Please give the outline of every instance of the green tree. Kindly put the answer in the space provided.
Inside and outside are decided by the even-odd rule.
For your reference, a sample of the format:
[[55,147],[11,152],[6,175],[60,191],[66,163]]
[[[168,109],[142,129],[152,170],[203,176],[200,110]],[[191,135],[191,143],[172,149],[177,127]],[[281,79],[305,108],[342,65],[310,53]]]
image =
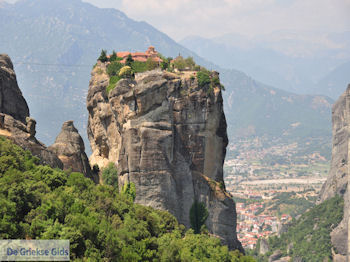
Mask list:
[[80,173],[73,173],[38,165],[36,158],[8,140],[0,137],[0,160],[9,156],[14,157],[11,161],[6,163],[0,174],[0,238],[7,239],[70,239],[70,252],[72,261],[203,261],[248,261],[247,257],[237,252],[229,252],[226,246],[222,246],[219,239],[211,237],[207,234],[194,234],[192,230],[186,231],[184,226],[179,224],[173,215],[167,212],[132,203],[136,195],[135,185],[131,183],[126,183],[120,193],[111,186],[105,185],[97,185]]
[[193,57],[189,57],[185,59],[185,63],[186,67],[187,67],[191,70],[192,70],[194,69],[196,64],[195,63],[193,59]]
[[199,71],[197,74],[197,78],[199,87],[201,87],[201,88],[211,83],[211,78],[210,80],[209,72],[205,71]]
[[135,61],[132,64],[132,69],[135,73],[139,73],[147,71],[147,66],[145,62]]
[[161,69],[163,70],[167,70],[169,67],[169,63],[166,59],[165,61],[162,61],[160,65]]
[[94,165],[93,166],[92,171],[94,175],[98,176],[100,171],[100,169],[98,165],[96,164]]
[[117,55],[115,51],[113,49],[113,52],[109,59],[110,62],[116,61],[117,59]]
[[102,179],[104,184],[112,186],[115,188],[118,188],[118,173],[116,168],[113,162],[109,163],[107,167],[102,170]]
[[182,56],[178,56],[173,62],[174,68],[177,68],[179,70],[184,70],[186,66],[186,63],[183,57]]
[[125,183],[122,190],[122,194],[123,194],[128,197],[134,201],[136,197],[136,188],[134,183],[132,182],[128,183]]
[[204,224],[208,216],[209,215],[205,205],[203,202],[199,202],[196,200],[195,200],[190,210],[190,220],[191,226],[195,233],[198,234],[200,233],[201,228]]
[[125,65],[131,67],[132,67],[132,62],[133,64],[134,60],[131,55],[132,54],[129,54],[126,60]]
[[120,70],[124,65],[117,61],[114,61],[110,63],[107,68],[107,73],[110,77],[115,76],[117,76],[118,75]]
[[108,61],[107,54],[107,50],[102,49],[100,56],[98,59],[99,61],[103,62],[103,63]]
[[169,58],[162,58],[163,61],[161,62],[160,66],[162,70],[170,70],[170,64],[173,59],[172,57],[167,57]]
[[148,58],[146,62],[146,66],[147,70],[152,70],[157,68],[158,66],[158,62],[154,61],[152,58]]

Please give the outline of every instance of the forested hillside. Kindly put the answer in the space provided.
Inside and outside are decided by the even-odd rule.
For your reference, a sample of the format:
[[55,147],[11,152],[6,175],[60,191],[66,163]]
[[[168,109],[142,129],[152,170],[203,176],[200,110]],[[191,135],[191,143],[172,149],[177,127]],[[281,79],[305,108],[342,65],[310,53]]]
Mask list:
[[0,238],[7,239],[70,239],[71,259],[77,261],[246,261],[255,261],[236,252],[229,251],[226,246],[221,246],[219,239],[211,237],[206,233],[194,234],[193,230],[186,231],[171,214],[132,203],[136,193],[131,185],[127,186],[119,191],[117,186],[97,185],[79,173],[73,173],[38,165],[39,159],[0,136],[0,201],[1,205],[0,216]]
[[332,246],[330,234],[333,229],[339,224],[343,216],[343,211],[344,201],[342,197],[336,196],[314,207],[304,214],[297,220],[293,220],[286,233],[282,233],[280,237],[276,236],[268,238],[269,251],[264,255],[259,255],[260,245],[259,243],[254,251],[258,261],[268,261],[269,256],[274,255],[279,255],[279,257],[288,257],[300,260],[292,260],[295,261],[316,262],[323,261],[331,261],[332,257],[332,247],[335,253],[338,253]]

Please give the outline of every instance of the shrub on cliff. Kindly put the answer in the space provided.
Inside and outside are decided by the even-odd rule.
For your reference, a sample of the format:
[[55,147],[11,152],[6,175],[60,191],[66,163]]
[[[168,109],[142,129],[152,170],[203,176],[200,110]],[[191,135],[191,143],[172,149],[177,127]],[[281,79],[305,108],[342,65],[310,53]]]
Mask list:
[[210,84],[211,82],[210,76],[208,71],[199,71],[197,74],[198,86],[202,88],[205,87],[205,86]]
[[118,75],[119,75],[119,77],[123,78],[127,78],[132,77],[133,72],[131,67],[129,66],[125,66],[121,68]]
[[109,81],[109,84],[106,89],[107,94],[112,90],[114,89],[117,83],[121,78],[121,76],[120,78],[117,74],[116,76],[112,76]]
[[114,61],[110,63],[107,68],[107,73],[110,77],[118,75],[120,70],[124,65],[117,61]]

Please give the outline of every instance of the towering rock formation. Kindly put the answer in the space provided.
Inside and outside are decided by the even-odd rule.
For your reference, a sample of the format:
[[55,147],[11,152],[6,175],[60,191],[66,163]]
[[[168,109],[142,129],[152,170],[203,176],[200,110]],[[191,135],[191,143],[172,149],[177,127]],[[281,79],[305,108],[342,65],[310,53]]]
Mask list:
[[97,183],[98,181],[98,175],[93,173],[90,166],[87,156],[85,152],[85,148],[84,143],[78,131],[74,126],[72,121],[68,121],[63,124],[60,134],[57,137],[54,144],[49,147],[48,149],[56,154],[62,162],[65,170],[69,169],[74,172],[79,172],[83,173],[86,177],[90,178]]
[[20,89],[19,89],[16,78],[16,75],[14,71],[12,62],[9,56],[5,54],[0,54],[0,89],[0,112],[5,114],[10,115],[15,119],[20,121],[26,124],[26,119],[29,115],[29,109]]
[[25,149],[31,151],[32,154],[40,158],[42,164],[62,168],[63,166],[62,162],[58,159],[56,155],[47,149],[44,144],[43,144],[35,138],[35,133],[36,121],[29,117],[29,110],[26,102],[18,86],[15,73],[13,69],[13,65],[8,55],[0,54],[0,131],[0,135],[4,136],[10,139],[15,143]]
[[350,261],[349,251],[349,244],[350,244],[348,231],[349,229],[348,223],[349,225],[350,192],[349,188],[350,182],[350,174],[349,170],[350,166],[350,159],[349,155],[350,145],[349,147],[350,139],[350,84],[347,89],[333,106],[332,112],[333,132],[333,137],[332,158],[330,171],[326,182],[322,187],[319,198],[319,202],[322,202],[336,195],[340,195],[344,197],[344,216],[342,222],[332,231],[331,236],[332,243],[339,254],[335,256],[334,261]]
[[194,201],[204,202],[209,213],[206,225],[210,233],[219,237],[231,248],[242,248],[236,236],[236,217],[235,204],[231,197],[225,190],[223,178],[223,165],[228,141],[226,133],[226,122],[223,110],[222,95],[219,86],[210,89],[209,85],[200,88],[195,77],[186,74],[182,76],[156,70],[136,75],[136,80],[124,79],[119,81],[114,89],[108,95],[106,91],[109,81],[104,64],[98,64],[92,73],[87,100],[87,107],[89,112],[88,133],[93,152],[90,161],[92,165],[96,163],[102,168],[109,162],[116,162],[119,173],[119,185],[132,181],[136,186],[136,202],[142,204],[169,211],[176,216],[180,223],[190,227],[190,219],[189,212]]

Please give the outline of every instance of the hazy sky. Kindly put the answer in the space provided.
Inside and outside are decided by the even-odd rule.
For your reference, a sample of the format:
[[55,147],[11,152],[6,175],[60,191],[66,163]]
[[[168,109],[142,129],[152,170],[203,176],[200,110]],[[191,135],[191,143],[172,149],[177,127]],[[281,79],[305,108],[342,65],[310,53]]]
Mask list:
[[[122,11],[135,20],[147,22],[164,32],[176,40],[180,40],[186,36],[191,35],[199,35],[205,37],[209,37],[218,36],[229,33],[239,33],[247,35],[265,34],[278,30],[309,31],[336,32],[350,30],[350,0],[83,0],[99,7],[110,7],[118,9]],[[8,0],[8,2],[13,2],[16,0]]]
[[131,0],[84,0],[100,7],[113,7],[121,10],[133,19],[146,21],[177,40],[179,40],[188,35],[198,35],[206,37],[216,36],[228,33],[238,33],[252,35],[280,30],[324,31],[330,32],[350,30],[350,0]]

